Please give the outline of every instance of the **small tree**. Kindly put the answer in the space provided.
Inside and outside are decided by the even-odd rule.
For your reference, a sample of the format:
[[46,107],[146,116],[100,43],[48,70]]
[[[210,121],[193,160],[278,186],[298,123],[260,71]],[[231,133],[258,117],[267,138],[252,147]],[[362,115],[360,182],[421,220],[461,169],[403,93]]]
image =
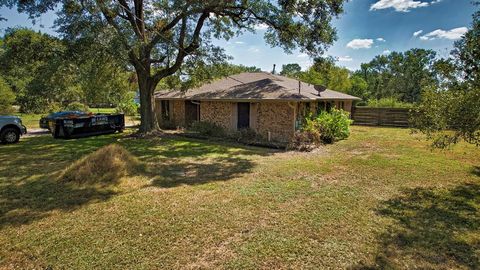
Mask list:
[[[446,82],[440,87],[431,87],[424,90],[421,103],[416,106],[412,119],[412,124],[415,131],[419,131],[427,135],[428,138],[433,140],[433,145],[436,147],[445,148],[462,140],[480,147],[480,27],[480,11],[477,11],[473,16],[472,28],[456,43],[452,55],[456,65],[453,67],[449,61],[443,61],[437,68],[444,71],[447,77],[441,80]],[[459,73],[464,77],[460,80],[449,75]],[[455,68],[457,72],[452,72]]]
[[15,101],[15,95],[10,86],[6,83],[4,79],[0,77],[0,114],[7,114],[12,112],[13,111],[13,107],[12,106]]
[[298,78],[299,75],[301,71],[301,68],[299,64],[295,63],[289,63],[291,64],[282,65],[282,69],[280,73],[280,75],[286,76],[294,78]]

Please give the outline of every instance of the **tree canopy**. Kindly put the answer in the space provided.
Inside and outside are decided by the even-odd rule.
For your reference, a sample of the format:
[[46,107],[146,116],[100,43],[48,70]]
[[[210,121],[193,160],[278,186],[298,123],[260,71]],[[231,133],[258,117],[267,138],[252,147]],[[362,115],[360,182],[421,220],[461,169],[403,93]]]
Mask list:
[[376,99],[394,97],[401,101],[412,103],[420,101],[421,89],[430,85],[435,84],[435,76],[433,71],[433,67],[436,60],[436,53],[432,50],[418,49],[414,48],[405,52],[393,52],[387,55],[379,55],[369,62],[361,65],[361,69],[354,74],[362,77],[367,83],[367,89],[368,97]]
[[[117,104],[132,88],[129,81],[132,73],[127,70],[125,63],[111,56],[100,47],[89,44],[73,44],[59,38],[22,28],[7,29],[1,46],[0,59],[0,72],[16,95],[16,102],[23,112],[32,112],[41,113],[53,109],[57,109],[71,102],[78,101],[90,104]],[[97,61],[100,57],[104,61]]]

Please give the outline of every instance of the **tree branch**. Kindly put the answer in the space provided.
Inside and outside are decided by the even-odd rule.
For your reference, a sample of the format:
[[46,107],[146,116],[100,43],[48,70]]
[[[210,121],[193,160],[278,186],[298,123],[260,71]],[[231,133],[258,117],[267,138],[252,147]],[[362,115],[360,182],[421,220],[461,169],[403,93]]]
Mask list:
[[[182,28],[179,39],[179,50],[174,64],[169,67],[156,72],[154,76],[154,81],[157,82],[163,78],[170,75],[174,74],[181,66],[185,57],[193,52],[198,49],[199,45],[200,34],[204,24],[209,15],[210,10],[205,10],[202,14],[198,20],[197,24],[192,36],[192,40],[188,46],[184,48],[185,30],[183,26],[184,24],[182,21]],[[186,23],[186,18],[184,19]]]
[[[127,16],[127,20],[131,25],[133,30],[137,36],[138,38],[143,39],[143,36],[137,23],[137,21],[135,18],[135,16],[130,8],[129,8],[127,3],[126,0],[118,0],[119,3],[122,9],[126,12]],[[125,17],[120,17],[123,18]]]

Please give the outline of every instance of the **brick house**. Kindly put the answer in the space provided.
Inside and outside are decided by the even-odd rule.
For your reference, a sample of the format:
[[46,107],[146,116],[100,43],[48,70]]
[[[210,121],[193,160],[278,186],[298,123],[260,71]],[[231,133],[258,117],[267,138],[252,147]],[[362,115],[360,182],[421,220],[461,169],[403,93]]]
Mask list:
[[357,97],[301,82],[297,80],[264,72],[256,72],[252,73],[243,73],[226,77],[187,91],[178,91],[158,92],[155,96],[157,117],[162,128],[185,127],[196,121],[207,121],[220,125],[227,131],[233,132],[243,128],[250,128],[269,140],[284,142],[288,141],[308,113],[316,114],[323,110],[329,110],[334,107],[351,112],[354,100],[360,100]]

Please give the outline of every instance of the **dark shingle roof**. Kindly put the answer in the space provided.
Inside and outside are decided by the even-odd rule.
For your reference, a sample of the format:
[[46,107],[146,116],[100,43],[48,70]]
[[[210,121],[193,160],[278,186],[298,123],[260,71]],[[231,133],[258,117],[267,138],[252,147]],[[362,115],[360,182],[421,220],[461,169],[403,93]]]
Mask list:
[[319,92],[314,85],[301,82],[297,80],[278,75],[274,75],[266,72],[254,72],[252,73],[242,73],[230,76],[205,84],[200,87],[183,91],[176,90],[172,91],[159,92],[155,94],[156,98],[161,99],[177,99],[200,100],[282,100],[286,101],[327,100],[359,100],[360,98],[328,89]]

